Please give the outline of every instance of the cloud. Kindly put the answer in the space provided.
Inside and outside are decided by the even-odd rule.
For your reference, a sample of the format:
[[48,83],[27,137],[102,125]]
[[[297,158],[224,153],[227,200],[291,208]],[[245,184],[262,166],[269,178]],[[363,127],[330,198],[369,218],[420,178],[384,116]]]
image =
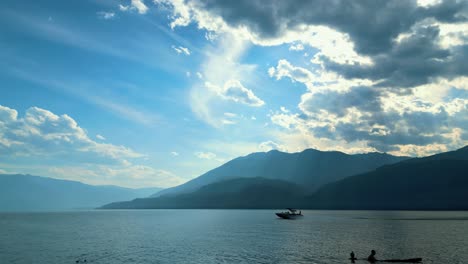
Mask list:
[[173,49],[179,54],[183,54],[189,56],[191,53],[189,49],[181,46],[175,47],[177,46],[172,46]]
[[299,43],[295,44],[292,44],[289,48],[289,50],[297,51],[301,51],[305,49],[304,48],[303,44]]
[[[344,0],[331,2],[315,1],[295,1],[293,5],[288,2],[277,0],[266,3],[260,0],[238,1],[234,3],[218,0],[196,0],[187,2],[177,1],[170,3],[174,9],[173,20],[174,26],[186,26],[192,21],[198,22],[200,26],[211,29],[226,27],[238,29],[246,28],[255,39],[272,39],[285,38],[292,31],[303,31],[305,25],[318,25],[336,29],[350,36],[355,44],[358,52],[364,54],[376,54],[391,49],[394,40],[400,32],[404,32],[410,29],[416,22],[428,18],[433,18],[440,21],[449,21],[453,22],[466,20],[467,3],[463,1],[445,1],[441,3],[424,7],[418,6],[415,1],[375,1],[352,3]],[[206,13],[212,15],[206,18]]]
[[[423,100],[414,95],[383,93],[371,87],[353,87],[347,92],[308,93],[303,96],[300,104],[300,108],[304,114],[298,114],[278,112],[271,116],[271,121],[290,133],[316,138],[315,145],[319,140],[327,140],[339,142],[341,146],[349,144],[358,143],[371,149],[379,151],[402,155],[410,155],[415,153],[416,147],[418,155],[424,155],[433,154],[435,150],[434,146],[445,146],[445,150],[458,148],[468,144],[468,141],[461,136],[468,127],[468,99],[453,98],[434,103]],[[460,131],[460,136],[454,138],[453,131]],[[468,96],[467,91],[464,96]],[[286,145],[286,141],[281,143]]]
[[300,109],[305,113],[315,113],[324,110],[340,116],[344,116],[349,108],[355,108],[363,112],[377,112],[382,111],[379,99],[380,91],[374,88],[368,87],[352,87],[348,92],[338,92],[332,91],[321,93],[307,93],[302,96],[301,102],[299,105]]
[[261,150],[265,152],[272,150],[277,150],[284,151],[286,148],[283,146],[273,141],[266,141],[261,143],[260,143],[258,147]]
[[216,158],[217,156],[217,155],[211,152],[196,152],[194,153],[196,157],[200,159],[204,159],[211,160]]
[[115,18],[115,13],[113,12],[100,11],[98,12],[97,13],[98,18],[106,20],[109,20]]
[[95,142],[89,138],[85,130],[78,125],[75,120],[65,114],[59,116],[47,110],[36,107],[32,107],[28,109],[23,117],[19,117],[16,110],[1,106],[0,109],[0,139],[0,155],[29,156],[58,156],[62,155],[73,156],[80,160],[85,160],[88,162],[108,160],[110,162],[115,162],[121,159],[128,158],[139,158],[145,155],[138,153],[127,147]]
[[[420,84],[435,76],[449,76],[466,73],[466,47],[454,48],[451,52],[439,48],[434,38],[438,37],[435,28],[442,23],[462,23],[468,21],[468,3],[464,1],[446,1],[422,6],[413,1],[391,1],[350,3],[346,1],[336,1],[332,3],[319,1],[297,1],[293,6],[283,1],[272,1],[267,4],[261,1],[238,1],[234,4],[216,0],[192,0],[185,3],[180,1],[165,3],[173,8],[173,26],[185,26],[192,22],[198,23],[198,27],[219,33],[228,32],[235,32],[239,37],[243,37],[258,45],[278,45],[284,43],[307,44],[320,50],[313,58],[313,63],[322,63],[331,70],[350,78],[363,78],[375,80],[387,79],[380,82],[380,86],[391,85],[409,86]],[[408,41],[395,41],[403,34],[416,35]],[[411,54],[408,59],[405,54]]]
[[315,77],[315,75],[310,71],[304,68],[298,67],[291,65],[291,63],[286,60],[283,59],[278,61],[278,64],[276,68],[274,67],[270,67],[268,71],[270,77],[274,77],[278,80],[279,80],[285,77],[289,77],[290,79],[294,81],[298,81],[304,83],[312,82]]
[[179,156],[179,153],[174,151],[170,153],[172,156]]
[[121,4],[119,4],[119,10],[124,12],[130,10],[131,7],[130,6],[126,6]]
[[148,9],[143,0],[131,0],[131,1],[130,5],[125,5],[119,4],[119,10],[124,12],[128,11],[135,10],[140,14],[144,14],[147,13]]
[[[279,59],[277,66],[268,68],[268,75],[278,80],[285,78],[304,84],[307,90],[301,97],[298,113],[279,112],[271,115],[271,121],[281,129],[274,141],[287,146],[286,141],[294,141],[295,146],[315,146],[325,149],[329,148],[326,144],[349,151],[390,151],[396,154],[430,153],[443,147],[453,149],[467,143],[464,139],[468,125],[465,118],[467,103],[464,80],[468,75],[468,29],[468,1],[362,1],[350,3],[346,0],[329,2],[319,1],[296,1],[292,4],[286,1],[277,0],[266,2],[259,0],[245,0],[233,2],[217,0],[199,0],[173,1],[157,0],[172,10],[171,27],[186,26],[193,22],[200,28],[225,40],[227,36],[236,36],[236,43],[242,43],[236,51],[234,58],[238,59],[251,44],[259,46],[276,46],[285,44],[292,51],[307,49],[315,53],[305,66],[297,66],[285,59]],[[213,67],[211,71],[204,71],[206,87],[212,92],[211,99],[224,94],[226,84],[230,79],[246,83],[240,78],[226,77]],[[206,107],[205,117],[214,117],[210,108]],[[216,63],[209,61],[211,66],[221,67],[227,63]],[[217,52],[228,59],[230,53]],[[454,136],[453,131],[459,131],[458,136]]]
[[224,85],[222,92],[221,90],[221,95],[228,99],[245,104],[251,106],[258,107],[266,104],[254,94],[251,90],[246,88],[242,85],[240,81],[236,80],[228,80]]
[[468,50],[467,46],[462,46],[451,49],[447,49],[440,46],[437,41],[440,37],[439,33],[440,31],[438,26],[423,26],[416,29],[407,37],[402,40],[386,53],[379,54],[373,58],[375,64],[371,65],[345,65],[336,63],[323,58],[324,63],[327,69],[338,73],[349,79],[354,78],[369,79],[377,81],[376,86],[383,87],[412,87],[428,83],[434,79],[440,77],[451,78],[462,75],[468,76]]
[[[58,115],[50,111],[37,107],[32,107],[26,110],[25,114],[21,116],[15,109],[0,105],[0,157],[4,160],[9,160],[9,165],[14,167],[8,171],[14,170],[23,173],[40,174],[65,179],[77,180],[93,184],[113,184],[130,187],[137,187],[160,186],[167,187],[181,184],[184,180],[166,170],[154,168],[146,165],[134,164],[147,156],[127,147],[106,143],[96,142],[89,137],[85,129],[79,126],[75,120],[66,114]],[[97,134],[96,139],[105,140],[103,136]],[[47,164],[45,171],[43,164]],[[13,166],[19,163],[18,167]]]
[[76,180],[95,185],[104,185],[115,184],[132,188],[163,187],[163,188],[176,186],[187,181],[166,170],[156,169],[152,167],[143,165],[124,165],[108,166],[89,164],[85,164],[80,166],[55,166],[49,167],[45,173],[49,176],[57,178],[64,178],[65,174],[67,179]]
[[[199,71],[201,78],[190,88],[190,105],[192,110],[198,118],[214,127],[219,128],[223,126],[224,112],[229,111],[238,103],[250,106],[259,106],[264,104],[263,100],[256,96],[251,88],[256,85],[253,79],[255,78],[254,71],[257,65],[243,64],[238,62],[247,47],[246,42],[234,35],[228,34],[219,37],[216,41],[216,45],[208,47],[203,54],[205,55]],[[247,84],[251,87],[246,88]]]

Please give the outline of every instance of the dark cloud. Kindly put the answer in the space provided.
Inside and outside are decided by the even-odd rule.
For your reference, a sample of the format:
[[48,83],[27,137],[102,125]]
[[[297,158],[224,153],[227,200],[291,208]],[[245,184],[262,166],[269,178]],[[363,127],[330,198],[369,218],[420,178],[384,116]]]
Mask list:
[[[362,0],[358,1],[340,0],[327,1],[315,0],[242,0],[234,1],[212,0],[196,0],[198,7],[220,16],[231,27],[246,27],[258,38],[265,40],[283,37],[287,31],[297,30],[303,25],[326,26],[348,34],[358,55],[364,55],[372,60],[373,64],[340,64],[323,54],[319,59],[323,62],[324,70],[336,73],[346,79],[370,79],[376,83],[371,87],[361,86],[351,88],[346,92],[328,91],[311,93],[303,96],[300,108],[305,112],[298,116],[307,124],[317,122],[329,124],[318,126],[311,126],[310,130],[318,138],[343,139],[349,142],[358,141],[367,141],[368,145],[382,151],[398,151],[398,145],[409,145],[424,146],[430,144],[453,144],[454,140],[444,135],[457,128],[461,129],[461,138],[465,140],[468,123],[468,107],[455,111],[444,104],[460,99],[465,92],[454,87],[436,110],[432,103],[420,101],[409,102],[409,109],[384,109],[382,102],[387,100],[386,96],[411,95],[413,87],[433,82],[438,78],[451,79],[462,76],[468,76],[468,45],[464,33],[452,32],[451,36],[462,40],[461,44],[453,43],[449,47],[440,45],[441,37],[440,29],[436,22],[451,23],[456,27],[468,20],[468,1],[447,0],[439,4],[424,7],[418,6],[416,0]],[[341,118],[349,114],[350,108],[355,108],[362,114],[358,121],[345,118],[341,121],[331,120],[335,116]],[[322,109],[333,115],[324,115]],[[290,71],[295,69],[289,64]],[[397,39],[403,33],[405,37]],[[307,79],[305,75],[299,79]]]
[[374,65],[356,65],[339,64],[330,60],[325,57],[321,57],[327,68],[340,74],[347,78],[361,78],[370,79],[375,81],[382,80],[376,84],[376,86],[385,87],[412,87],[430,82],[432,78],[441,77],[451,78],[462,75],[468,75],[468,45],[463,45],[450,50],[442,48],[436,43],[439,36],[439,28],[435,26],[417,28],[410,37],[402,40],[399,44],[394,46],[388,53],[378,55],[373,57]]
[[356,87],[352,87],[348,92],[341,92],[331,91],[314,94],[304,100],[301,104],[301,108],[306,112],[317,112],[320,110],[325,110],[339,116],[344,116],[347,112],[349,108],[354,107],[365,112],[377,112],[381,111],[381,105],[379,96],[380,92],[373,88],[364,86],[360,86]]
[[394,44],[394,40],[400,33],[408,31],[415,23],[425,18],[431,17],[446,22],[467,21],[466,10],[468,5],[466,1],[446,1],[438,5],[423,8],[416,5],[416,1],[408,0],[364,0],[358,1],[338,0],[332,1],[310,0],[293,0],[289,1],[279,0],[241,0],[235,1],[213,0],[197,0],[201,7],[220,16],[230,25],[236,27],[244,26],[249,28],[253,33],[262,38],[274,38],[282,36],[288,30],[294,29],[300,25],[322,25],[331,27],[350,35],[356,45],[356,49],[359,53],[375,55],[391,49]]
[[[375,148],[379,151],[385,152],[398,150],[398,145],[409,145],[424,146],[430,144],[450,144],[452,140],[442,135],[452,132],[454,128],[468,128],[468,104],[464,110],[452,115],[448,113],[444,106],[435,109],[431,103],[420,101],[412,102],[414,109],[392,109],[383,111],[381,106],[386,94],[373,87],[360,86],[351,88],[348,92],[336,92],[318,93],[304,99],[301,106],[308,115],[302,116],[302,120],[315,121],[324,121],[327,117],[322,115],[321,110],[325,110],[333,116],[344,117],[348,112],[349,108],[354,107],[364,114],[357,120],[345,120],[337,122],[331,119],[327,121],[329,125],[314,127],[309,129],[317,138],[325,138],[334,140],[343,139],[348,142],[361,141],[366,141],[368,145]],[[423,111],[418,109],[432,109],[432,111]],[[457,90],[458,94],[463,92]]]

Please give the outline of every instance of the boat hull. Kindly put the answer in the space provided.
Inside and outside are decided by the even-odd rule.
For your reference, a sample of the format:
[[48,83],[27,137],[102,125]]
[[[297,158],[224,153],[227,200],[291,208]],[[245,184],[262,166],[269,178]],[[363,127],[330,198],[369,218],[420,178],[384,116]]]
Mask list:
[[384,260],[381,262],[398,263],[420,263],[422,260],[422,258],[413,258],[411,259],[398,259],[388,260]]
[[276,213],[277,216],[283,219],[295,219],[303,216],[301,215],[303,214],[298,214],[282,213]]

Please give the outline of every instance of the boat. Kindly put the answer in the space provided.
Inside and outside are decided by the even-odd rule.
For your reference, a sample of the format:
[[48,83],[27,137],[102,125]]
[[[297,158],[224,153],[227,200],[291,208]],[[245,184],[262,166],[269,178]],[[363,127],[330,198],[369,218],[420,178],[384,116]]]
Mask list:
[[349,258],[353,264],[357,260],[362,260],[367,261],[373,263],[383,262],[390,263],[420,263],[422,262],[422,258],[418,258],[402,259],[395,259],[381,260],[377,260],[373,262],[370,261],[366,259],[350,258]]
[[422,260],[422,258],[412,258],[410,259],[395,259],[383,260],[380,262],[384,262],[399,263],[420,263]]
[[287,208],[288,211],[276,213],[275,214],[279,217],[283,219],[295,219],[303,216],[301,211],[299,209],[299,211],[295,209],[289,208]]

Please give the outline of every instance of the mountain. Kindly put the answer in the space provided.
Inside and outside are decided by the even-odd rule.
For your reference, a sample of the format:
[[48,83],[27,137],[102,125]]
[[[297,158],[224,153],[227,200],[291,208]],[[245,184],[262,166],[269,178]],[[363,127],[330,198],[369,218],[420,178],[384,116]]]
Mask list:
[[354,176],[326,185],[312,195],[306,198],[305,207],[317,209],[323,208],[330,209],[353,209],[370,210],[374,209],[385,210],[391,209],[418,210],[468,210],[468,159],[446,159],[446,154],[436,157],[416,162],[403,162],[393,165],[385,166],[374,171]]
[[465,146],[465,147],[452,151],[445,152],[425,157],[419,158],[414,158],[406,160],[406,162],[423,162],[428,161],[445,160],[449,160],[447,159],[454,160],[468,160],[468,146]]
[[97,186],[89,185],[74,181],[62,180],[36,176],[18,174],[16,175],[0,174],[0,211],[31,211],[54,210],[87,209],[95,208],[100,205],[116,201],[130,200],[139,197],[147,197],[160,188],[153,188],[133,189],[114,186]]
[[280,180],[274,180],[262,178],[237,178],[214,183],[206,185],[194,192],[175,195],[162,196],[153,198],[137,199],[127,202],[119,202],[106,205],[101,208],[106,209],[150,209],[173,208],[202,208],[211,209],[222,208],[235,209],[239,208],[246,209],[275,208],[284,208],[302,201],[306,191],[296,184]]
[[166,189],[153,195],[152,197],[157,197],[165,195],[173,195],[192,192],[206,185],[220,181],[237,178],[255,178],[259,177],[263,178],[287,181],[298,184],[310,192],[314,191],[323,185],[343,178],[352,175],[369,171],[386,164],[392,164],[407,159],[407,157],[398,157],[387,154],[377,153],[373,153],[349,155],[344,153],[335,151],[325,152],[312,149],[309,149],[299,153],[286,153],[275,150],[267,152],[255,153],[242,157],[237,158],[194,179],[181,185],[171,188]]
[[[344,209],[385,210],[389,209],[408,210],[468,210],[468,147],[423,158],[406,160],[390,165],[385,165],[371,171],[344,178],[335,182],[326,184],[311,194],[307,188],[289,181],[256,177],[252,178],[240,178],[223,180],[208,184],[188,193],[175,193],[144,199],[137,199],[127,202],[113,203],[102,207],[106,209],[135,208],[276,208],[292,207],[315,209]],[[341,167],[341,163],[336,163],[329,167]],[[253,157],[263,157],[257,153]]]

